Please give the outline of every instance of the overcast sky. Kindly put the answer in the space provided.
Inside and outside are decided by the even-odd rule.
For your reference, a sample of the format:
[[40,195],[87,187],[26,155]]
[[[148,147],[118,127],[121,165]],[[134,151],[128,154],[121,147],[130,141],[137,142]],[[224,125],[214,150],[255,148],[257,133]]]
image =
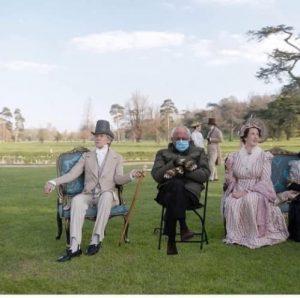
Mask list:
[[243,101],[253,94],[271,94],[277,92],[281,85],[277,82],[267,85],[255,78],[255,73],[266,61],[266,53],[279,44],[279,38],[274,38],[262,43],[250,42],[246,32],[250,30],[257,30],[262,27],[283,24],[293,26],[296,33],[300,33],[300,1],[294,0],[117,0],[0,0],[0,111],[5,106],[13,110],[19,108],[26,119],[25,127],[44,127],[50,124],[60,130],[77,130],[82,122],[87,101],[91,98],[94,120],[103,119],[111,120],[109,113],[110,107],[114,102],[124,106],[134,92],[138,91],[148,98],[148,102],[158,106],[167,98],[171,98],[178,109],[205,108],[208,102],[219,102],[223,97],[234,96]]

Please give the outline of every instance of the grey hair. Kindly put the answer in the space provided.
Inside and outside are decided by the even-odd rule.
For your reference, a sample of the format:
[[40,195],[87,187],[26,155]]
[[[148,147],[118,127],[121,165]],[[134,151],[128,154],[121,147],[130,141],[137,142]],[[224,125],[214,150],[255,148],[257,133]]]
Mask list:
[[106,134],[108,141],[108,145],[111,145],[112,141],[113,143],[113,138],[109,135]]
[[187,128],[189,127],[183,126],[179,126],[181,127],[176,127],[172,129],[171,134],[171,138],[173,138],[175,134],[175,132],[179,129],[184,129],[186,132],[189,138],[191,138],[191,133],[189,129]]

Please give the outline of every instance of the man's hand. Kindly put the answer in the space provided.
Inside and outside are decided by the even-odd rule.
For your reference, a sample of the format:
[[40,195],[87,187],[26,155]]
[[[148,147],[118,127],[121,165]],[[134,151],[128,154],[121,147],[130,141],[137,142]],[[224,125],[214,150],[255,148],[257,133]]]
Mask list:
[[44,187],[44,191],[46,194],[50,194],[55,188],[55,185],[49,182],[47,182]]
[[186,159],[184,162],[184,169],[188,171],[189,172],[191,172],[197,169],[197,165],[194,160],[190,159]]
[[176,167],[183,166],[185,161],[187,160],[183,157],[177,157],[173,162],[174,166]]
[[165,180],[166,179],[170,179],[176,176],[182,176],[184,174],[184,170],[182,166],[177,166],[179,167],[172,168],[166,171],[164,175]]
[[137,178],[141,177],[145,177],[145,172],[140,170],[134,170],[131,172],[132,176],[132,177]]
[[175,167],[183,167],[183,169],[189,172],[191,172],[197,169],[197,165],[194,160],[190,158],[179,157],[175,159],[174,162]]

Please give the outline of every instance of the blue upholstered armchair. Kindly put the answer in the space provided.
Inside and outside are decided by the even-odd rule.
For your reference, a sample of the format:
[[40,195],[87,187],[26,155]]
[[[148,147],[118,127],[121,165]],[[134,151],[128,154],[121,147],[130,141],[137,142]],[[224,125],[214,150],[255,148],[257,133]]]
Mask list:
[[[63,228],[63,220],[66,232],[67,245],[71,244],[70,243],[70,233],[69,229],[70,217],[70,213],[71,201],[74,196],[82,192],[84,185],[84,173],[72,182],[60,185],[57,190],[58,194],[57,205],[57,219],[58,233],[55,239],[60,239],[62,234]],[[61,176],[65,174],[70,171],[73,166],[77,163],[83,153],[89,151],[87,148],[81,147],[77,147],[70,151],[60,154],[57,159],[57,175]],[[128,212],[128,208],[125,204],[123,200],[122,194],[123,186],[117,186],[119,194],[120,200],[120,204],[112,208],[111,211],[110,218],[117,216],[122,216],[124,220],[124,226],[126,222],[126,217]],[[96,220],[97,211],[97,207],[89,207],[86,214],[86,218],[92,220]],[[126,225],[126,230],[124,236],[124,241],[128,243],[128,225]]]
[[[280,193],[286,191],[287,189],[288,180],[287,179],[289,175],[290,169],[289,162],[293,160],[299,160],[300,158],[300,153],[292,152],[282,149],[278,147],[273,148],[268,151],[271,152],[274,156],[273,160],[272,161],[272,173],[271,177],[276,193]],[[288,212],[289,208],[289,203],[286,203],[286,202],[279,205],[280,209],[284,212]]]

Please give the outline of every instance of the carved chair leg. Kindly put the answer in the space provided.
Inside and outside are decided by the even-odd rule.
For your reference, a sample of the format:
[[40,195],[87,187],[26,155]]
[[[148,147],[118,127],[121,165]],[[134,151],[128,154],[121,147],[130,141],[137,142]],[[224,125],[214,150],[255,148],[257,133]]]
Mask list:
[[70,219],[65,219],[65,224],[66,238],[66,242],[68,248],[70,245]]
[[56,217],[57,221],[57,229],[58,229],[57,233],[56,240],[59,240],[61,238],[62,232],[62,220],[59,214],[59,212],[57,212],[57,219]]

